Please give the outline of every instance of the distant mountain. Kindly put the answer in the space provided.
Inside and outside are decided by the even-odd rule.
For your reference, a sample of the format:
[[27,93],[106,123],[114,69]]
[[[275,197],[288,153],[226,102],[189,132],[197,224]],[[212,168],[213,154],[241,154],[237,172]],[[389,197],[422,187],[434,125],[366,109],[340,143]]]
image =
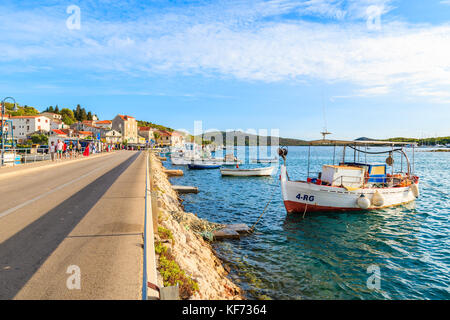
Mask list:
[[378,139],[373,139],[365,137],[361,137],[354,140],[355,141],[375,141]]
[[[215,131],[211,132],[206,132],[202,135],[204,140],[214,142],[225,145],[236,145],[240,146],[247,145],[269,145],[270,147],[272,139],[277,139],[276,137],[268,136],[261,136],[253,134],[246,133],[241,131],[231,131],[227,132],[223,131]],[[284,138],[280,137],[278,140],[278,145],[289,146],[299,146],[306,145],[306,141],[298,139]],[[217,141],[219,136],[221,136],[221,141]]]

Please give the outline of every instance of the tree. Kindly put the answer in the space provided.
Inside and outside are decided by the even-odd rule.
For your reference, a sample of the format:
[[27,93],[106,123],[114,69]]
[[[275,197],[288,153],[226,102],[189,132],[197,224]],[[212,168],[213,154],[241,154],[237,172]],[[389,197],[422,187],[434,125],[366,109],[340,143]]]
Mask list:
[[32,136],[31,134],[31,139],[34,144],[48,144],[48,136],[44,134],[33,134]]
[[56,105],[54,112],[54,113],[59,114],[60,113],[58,105]]
[[76,108],[73,113],[74,113],[74,116],[77,121],[81,121],[81,106],[78,104]]
[[53,106],[49,106],[44,112],[49,112],[53,113],[54,111]]
[[67,108],[63,108],[60,112],[61,116],[62,116],[62,120],[65,124],[70,125],[76,122],[76,119],[74,114],[73,111]]
[[83,121],[87,120],[87,114],[85,108],[82,108],[80,114],[80,116],[79,121]]
[[90,110],[87,114],[87,120],[93,120],[93,117],[91,112]]

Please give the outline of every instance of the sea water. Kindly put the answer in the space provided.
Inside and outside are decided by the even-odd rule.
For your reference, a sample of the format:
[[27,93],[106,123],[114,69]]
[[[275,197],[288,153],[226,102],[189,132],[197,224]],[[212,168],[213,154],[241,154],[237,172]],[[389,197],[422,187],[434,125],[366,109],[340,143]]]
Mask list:
[[[424,149],[415,149],[413,170],[421,178],[420,196],[415,203],[404,206],[368,212],[324,213],[287,214],[282,201],[279,177],[279,171],[271,177],[222,177],[219,170],[190,170],[186,167],[175,167],[184,170],[185,176],[171,179],[173,184],[198,186],[200,193],[183,196],[185,210],[213,222],[254,224],[269,202],[266,212],[256,227],[256,232],[237,240],[215,242],[213,246],[219,257],[232,268],[229,277],[244,290],[246,298],[251,299],[450,299],[450,212],[449,208],[450,178],[450,153],[440,153],[428,152]],[[324,147],[288,147],[287,170],[291,180],[305,179],[308,171],[308,153],[311,160],[309,170],[311,176],[322,170],[321,165],[336,163],[342,159],[342,148]],[[373,162],[384,162],[388,155],[356,155],[347,147],[346,161]],[[254,153],[253,147],[239,147],[234,151],[241,158],[250,158]],[[406,169],[406,163],[395,153],[394,170]],[[370,147],[369,153],[387,149]],[[412,148],[407,150],[408,157],[413,160]],[[256,167],[251,164],[245,164],[240,167]],[[171,167],[169,160],[164,166]]]

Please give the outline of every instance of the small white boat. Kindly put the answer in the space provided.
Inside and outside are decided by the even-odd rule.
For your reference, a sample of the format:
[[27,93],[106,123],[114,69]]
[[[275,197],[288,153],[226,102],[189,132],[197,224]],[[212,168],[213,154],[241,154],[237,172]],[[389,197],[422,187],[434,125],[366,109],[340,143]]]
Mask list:
[[274,158],[270,159],[251,159],[252,163],[278,163],[279,160],[277,158]]
[[[282,197],[287,213],[297,212],[302,213],[320,211],[348,211],[371,210],[402,205],[414,201],[419,195],[419,177],[414,175],[414,171],[406,154],[402,148],[394,149],[395,145],[406,145],[406,143],[395,143],[378,141],[374,142],[370,141],[358,142],[352,141],[324,140],[310,141],[310,145],[337,145],[344,146],[342,161],[337,165],[324,165],[321,173],[315,178],[310,177],[308,157],[308,177],[306,181],[295,181],[290,179],[287,173],[286,162],[287,149],[280,149],[279,153],[285,162],[281,166],[281,172],[280,176]],[[357,152],[371,154],[380,154],[385,153],[390,154],[385,163],[360,163],[355,161]],[[402,170],[406,164],[406,173],[401,170],[391,174],[387,172],[388,166],[395,164],[392,156],[396,151],[407,161],[401,163]],[[390,146],[390,150],[378,152],[369,152],[359,148],[368,145]],[[345,161],[345,148],[353,149],[355,154],[351,162]]]
[[269,167],[256,168],[246,169],[237,168],[233,169],[229,168],[224,168],[220,169],[222,176],[271,176],[276,168],[275,166],[271,166]]

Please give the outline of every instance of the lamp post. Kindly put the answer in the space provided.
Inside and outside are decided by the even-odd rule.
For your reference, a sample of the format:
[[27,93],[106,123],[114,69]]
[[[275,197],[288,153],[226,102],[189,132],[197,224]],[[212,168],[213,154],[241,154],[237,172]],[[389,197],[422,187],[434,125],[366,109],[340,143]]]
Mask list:
[[2,130],[1,134],[2,140],[1,159],[1,166],[5,165],[4,164],[4,153],[5,149],[4,146],[5,142],[4,135],[5,132],[4,127],[4,123],[5,105],[5,101],[9,99],[13,100],[14,102],[13,112],[17,110],[17,106],[16,101],[14,98],[10,97],[7,97],[3,99],[1,103],[1,116],[2,114],[1,121],[1,130]]

